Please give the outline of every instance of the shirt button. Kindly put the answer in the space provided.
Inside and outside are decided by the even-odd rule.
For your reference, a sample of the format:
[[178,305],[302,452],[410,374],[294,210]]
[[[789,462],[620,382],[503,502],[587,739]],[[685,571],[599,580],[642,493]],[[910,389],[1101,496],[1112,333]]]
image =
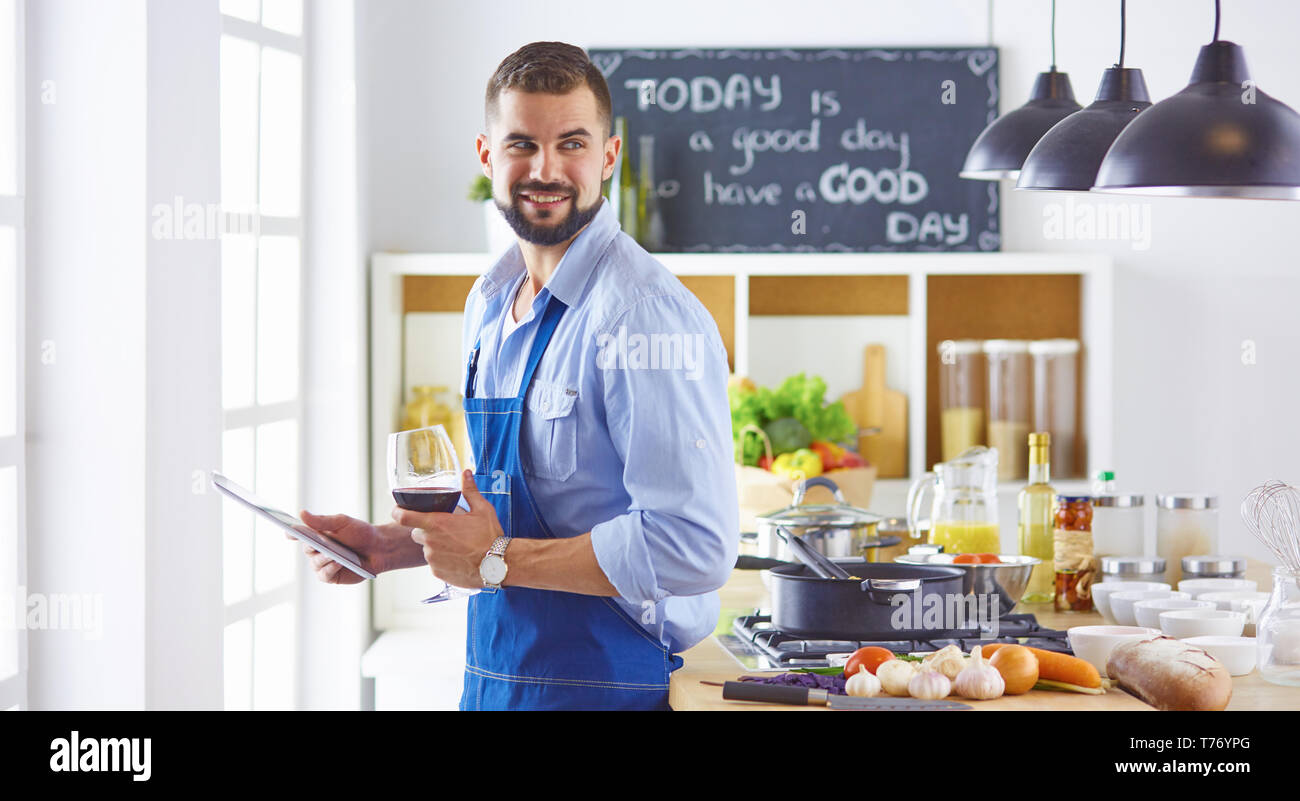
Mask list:
[[706,442],[702,439],[696,439],[695,445],[698,449],[702,449],[706,447]]
[[549,407],[549,401],[543,400],[541,404],[541,408],[545,409]]

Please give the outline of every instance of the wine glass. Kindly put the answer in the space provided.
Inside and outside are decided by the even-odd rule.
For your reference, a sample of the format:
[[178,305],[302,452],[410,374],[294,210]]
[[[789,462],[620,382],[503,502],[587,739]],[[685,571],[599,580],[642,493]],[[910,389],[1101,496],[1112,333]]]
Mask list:
[[[461,497],[461,474],[457,454],[443,425],[435,425],[427,427],[389,434],[388,446],[389,485],[397,505],[405,509],[422,512],[453,512]],[[421,602],[433,603],[476,594],[479,590],[454,587],[443,582],[440,591]]]

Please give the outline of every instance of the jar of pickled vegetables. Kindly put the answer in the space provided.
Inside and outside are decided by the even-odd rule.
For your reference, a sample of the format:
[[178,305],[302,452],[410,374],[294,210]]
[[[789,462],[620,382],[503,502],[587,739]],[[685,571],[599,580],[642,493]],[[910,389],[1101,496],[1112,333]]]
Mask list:
[[1090,496],[1068,496],[1058,495],[1056,499],[1054,527],[1055,595],[1055,610],[1062,612],[1087,612],[1093,609],[1091,587],[1096,578],[1097,564],[1093,551],[1091,527],[1093,513]]

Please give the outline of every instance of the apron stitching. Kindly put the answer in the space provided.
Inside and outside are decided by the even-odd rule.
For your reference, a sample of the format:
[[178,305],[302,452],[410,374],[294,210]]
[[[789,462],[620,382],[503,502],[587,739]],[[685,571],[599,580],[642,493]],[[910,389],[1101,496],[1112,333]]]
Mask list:
[[549,685],[600,687],[628,690],[651,690],[660,691],[669,685],[666,684],[651,684],[620,682],[608,682],[593,680],[554,678],[546,678],[498,673],[473,666],[467,666],[467,670],[484,677],[515,683]]

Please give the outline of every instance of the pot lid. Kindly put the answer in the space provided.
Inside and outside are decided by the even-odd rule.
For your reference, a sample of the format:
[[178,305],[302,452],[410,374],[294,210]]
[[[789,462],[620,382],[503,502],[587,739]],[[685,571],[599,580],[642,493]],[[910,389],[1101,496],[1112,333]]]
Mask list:
[[881,515],[846,504],[807,504],[796,506],[790,506],[755,518],[759,522],[790,527],[853,527],[878,523],[885,518]]

